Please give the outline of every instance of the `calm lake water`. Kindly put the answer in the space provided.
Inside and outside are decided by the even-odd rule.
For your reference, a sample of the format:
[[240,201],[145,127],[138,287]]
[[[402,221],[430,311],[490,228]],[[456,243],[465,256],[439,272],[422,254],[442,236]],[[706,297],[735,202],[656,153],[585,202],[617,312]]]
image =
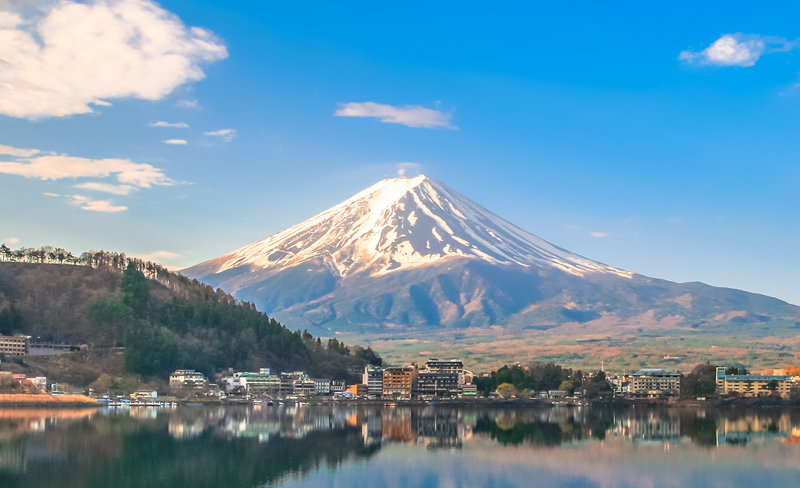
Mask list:
[[800,410],[717,411],[711,410],[554,408],[515,410],[425,407],[421,408],[348,406],[286,406],[204,407],[66,410],[26,409],[0,409],[0,486],[27,487],[412,487],[793,487],[800,487]]

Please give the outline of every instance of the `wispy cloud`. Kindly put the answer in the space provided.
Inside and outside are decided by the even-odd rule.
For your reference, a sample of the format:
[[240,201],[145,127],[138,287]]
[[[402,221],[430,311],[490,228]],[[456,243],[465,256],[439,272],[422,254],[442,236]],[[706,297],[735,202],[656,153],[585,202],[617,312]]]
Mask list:
[[13,237],[5,239],[4,240],[4,241],[10,244],[16,244],[20,241],[18,240],[20,239]]
[[174,14],[164,9],[152,0],[123,0],[83,2],[63,0],[44,3],[43,9],[28,9],[18,12],[0,12],[0,58],[4,61],[0,76],[0,113],[10,116],[33,119],[48,117],[59,117],[93,112],[92,105],[109,106],[108,98],[135,98],[149,100],[163,99],[181,85],[205,78],[202,65],[228,57],[227,49],[212,32],[198,27],[188,27]]
[[416,105],[408,105],[399,107],[371,102],[355,102],[339,104],[340,108],[333,115],[343,117],[367,117],[376,118],[385,123],[394,123],[416,128],[439,128],[458,129],[450,124],[452,114]]
[[91,198],[81,195],[64,195],[67,197],[72,199],[72,204],[80,207],[84,210],[107,213],[114,213],[127,210],[128,208],[124,206],[114,206],[110,200],[92,200]]
[[101,100],[96,100],[92,103],[99,106],[107,106],[105,107],[113,106],[113,104],[109,102]]
[[188,124],[182,122],[174,123],[169,123],[165,121],[159,121],[148,124],[149,127],[157,127],[180,128],[189,128]]
[[174,185],[175,181],[167,177],[162,170],[151,165],[135,163],[129,160],[115,159],[104,159],[98,160],[62,155],[45,155],[40,157],[19,159],[13,162],[0,162],[0,173],[16,175],[44,180],[54,180],[66,178],[78,178],[87,177],[104,178],[116,173],[118,181],[123,184],[134,185],[138,187],[149,188],[153,185]]
[[226,142],[230,142],[233,138],[237,136],[237,131],[234,129],[223,129],[216,131],[204,132],[204,135],[209,136],[220,137]]
[[182,99],[175,104],[179,107],[193,109],[199,109],[200,107],[199,101],[195,99],[193,100],[186,99]]
[[97,182],[87,182],[75,185],[75,188],[92,190],[97,191],[119,195],[127,195],[139,189],[131,185],[119,185]]
[[186,145],[189,143],[185,140],[181,139],[170,139],[168,140],[164,140],[163,142],[167,144],[174,145]]
[[597,238],[601,238],[608,237],[610,234],[606,232],[595,231],[587,232],[577,225],[567,225],[566,228],[573,231],[578,232],[582,234],[587,234],[593,237]]
[[8,155],[16,157],[30,157],[41,152],[37,149],[23,149],[0,145],[0,155]]
[[396,164],[397,172],[397,176],[406,176],[412,173],[418,175],[422,169],[422,165],[417,163],[409,162],[405,162]]
[[[34,152],[35,157],[19,157],[14,161],[0,163],[0,174],[14,175],[43,180],[52,180],[86,178],[101,179],[115,176],[117,184],[96,181],[89,181],[76,184],[75,188],[121,195],[127,195],[140,189],[155,186],[171,186],[179,183],[164,174],[163,170],[148,164],[142,164],[123,159],[91,159],[51,153],[41,155],[39,150],[22,150],[1,146],[11,150],[5,152],[18,154],[22,151]],[[95,200],[83,195],[63,195],[47,192],[46,196],[69,198],[75,204],[86,210],[101,212],[118,212],[127,210],[127,207],[114,205],[110,200]]]
[[740,33],[723,35],[708,47],[699,52],[688,50],[682,51],[679,55],[679,59],[688,63],[696,63],[709,65],[751,67],[765,54],[790,51],[798,46],[797,41],[791,41],[781,37],[756,35],[747,35]]

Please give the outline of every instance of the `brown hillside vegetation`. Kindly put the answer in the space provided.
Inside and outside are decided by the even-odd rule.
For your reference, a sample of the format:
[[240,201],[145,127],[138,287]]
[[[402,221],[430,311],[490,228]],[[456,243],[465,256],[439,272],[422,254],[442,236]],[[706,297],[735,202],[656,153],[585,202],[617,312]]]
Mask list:
[[234,299],[231,295],[147,262],[120,259],[115,253],[89,253],[81,263],[0,262],[0,333],[21,333],[45,340],[78,342],[90,345],[87,351],[59,356],[17,358],[3,362],[3,369],[49,379],[82,388],[94,383],[104,373],[113,388],[128,390],[139,384],[163,381],[175,369],[195,369],[210,377],[232,368],[237,371],[256,371],[263,366],[278,371],[303,370],[316,377],[355,380],[354,373],[368,363],[381,364],[381,359],[369,348],[349,347],[335,339],[324,342],[310,334],[291,330],[257,310],[252,304]]
[[23,394],[0,394],[0,405],[6,404],[15,405],[48,405],[52,406],[61,405],[71,405],[96,404],[97,401],[85,395],[71,395],[57,396],[45,395]]
[[[97,268],[86,265],[49,264],[14,262],[1,262],[0,267],[0,311],[13,306],[20,314],[23,321],[21,328],[29,335],[47,340],[73,341],[89,343],[100,338],[87,319],[87,307],[100,299],[119,296],[122,277],[120,267],[101,265]],[[222,291],[176,274],[164,273],[156,279],[148,280],[151,296],[160,301],[165,301],[175,297],[190,299],[200,298],[233,303],[235,299]]]

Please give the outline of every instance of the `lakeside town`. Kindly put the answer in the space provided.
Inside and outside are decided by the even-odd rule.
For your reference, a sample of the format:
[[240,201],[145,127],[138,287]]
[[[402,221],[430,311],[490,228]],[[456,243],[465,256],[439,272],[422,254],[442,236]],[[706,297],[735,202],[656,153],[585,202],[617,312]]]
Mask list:
[[[0,372],[0,386],[7,390],[16,388],[19,393],[48,395],[52,397],[79,395],[99,404],[115,406],[167,406],[182,403],[248,403],[257,404],[354,401],[425,402],[469,400],[539,400],[552,403],[579,404],[592,400],[644,400],[673,403],[680,399],[706,401],[712,395],[719,398],[769,398],[787,400],[800,394],[800,371],[792,367],[755,373],[736,367],[705,367],[713,376],[713,383],[693,392],[681,391],[689,375],[663,368],[643,368],[629,373],[598,370],[594,372],[573,371],[554,365],[531,366],[518,364],[492,372],[476,373],[466,369],[461,358],[429,358],[423,365],[387,366],[369,365],[349,371],[348,379],[315,378],[303,371],[274,371],[267,367],[254,371],[227,371],[212,378],[192,369],[180,369],[169,375],[168,388],[125,391],[125,387],[104,385],[99,381],[85,391],[74,391],[67,385],[49,381],[46,377],[34,377],[6,371]],[[83,350],[83,345],[34,342],[28,335],[0,336],[0,353],[5,358],[21,359],[33,353],[61,354]],[[523,380],[538,374],[548,376],[533,382]],[[517,388],[517,384],[537,384],[539,388]],[[15,399],[5,394],[3,401],[13,403]],[[522,375],[523,383],[510,379]],[[545,369],[537,374],[536,368]]]

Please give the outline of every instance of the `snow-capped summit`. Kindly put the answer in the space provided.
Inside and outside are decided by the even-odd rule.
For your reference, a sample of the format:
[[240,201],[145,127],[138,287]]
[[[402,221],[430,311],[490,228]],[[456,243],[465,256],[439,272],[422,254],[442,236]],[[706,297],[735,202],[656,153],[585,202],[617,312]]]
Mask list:
[[588,273],[610,273],[629,278],[631,273],[590,260],[556,246],[511,224],[435,179],[421,175],[416,177],[402,177],[383,180],[339,204],[302,223],[216,259],[196,266],[213,274],[245,266],[251,269],[278,271],[309,261],[321,261],[341,278],[357,273],[378,276],[400,270],[422,266],[453,257],[470,258],[497,264],[514,264],[526,266],[553,267],[578,276]]
[[577,324],[614,330],[667,329],[722,325],[731,320],[800,319],[800,308],[770,298],[696,283],[679,284],[635,274],[579,256],[520,229],[434,179],[419,177],[385,179],[309,220],[213,260],[186,269],[182,272],[253,303],[261,310],[294,327],[304,327],[323,335],[341,331],[373,331],[379,326],[388,336],[409,328],[436,326],[458,328],[500,326],[532,331],[555,330]]

